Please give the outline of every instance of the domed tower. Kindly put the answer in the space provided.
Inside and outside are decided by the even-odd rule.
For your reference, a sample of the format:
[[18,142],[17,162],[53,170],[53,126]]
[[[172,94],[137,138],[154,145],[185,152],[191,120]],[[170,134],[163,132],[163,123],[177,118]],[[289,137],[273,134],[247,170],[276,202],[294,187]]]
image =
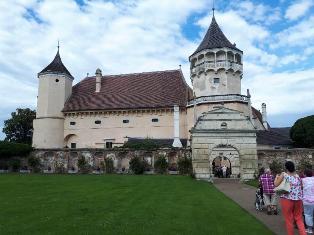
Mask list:
[[33,139],[33,147],[46,149],[51,148],[64,148],[64,116],[62,112],[66,101],[72,92],[72,83],[74,79],[70,72],[67,69],[62,62],[59,52],[59,45],[57,53],[52,62],[38,74],[39,84],[38,90],[36,118],[33,124],[34,128]]
[[203,40],[195,52],[189,58],[190,62],[191,78],[194,91],[196,97],[218,95],[241,94],[241,81],[243,68],[242,61],[243,52],[236,47],[236,44],[232,44],[226,37],[221,30],[215,19],[214,12],[211,23],[211,24]]

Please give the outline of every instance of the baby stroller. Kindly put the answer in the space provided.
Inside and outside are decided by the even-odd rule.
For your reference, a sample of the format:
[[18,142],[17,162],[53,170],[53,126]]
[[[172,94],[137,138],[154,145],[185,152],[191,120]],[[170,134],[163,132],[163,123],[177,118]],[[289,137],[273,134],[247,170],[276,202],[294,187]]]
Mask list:
[[264,209],[263,193],[262,192],[261,188],[258,188],[255,195],[256,197],[255,202],[255,206],[256,210],[261,211]]

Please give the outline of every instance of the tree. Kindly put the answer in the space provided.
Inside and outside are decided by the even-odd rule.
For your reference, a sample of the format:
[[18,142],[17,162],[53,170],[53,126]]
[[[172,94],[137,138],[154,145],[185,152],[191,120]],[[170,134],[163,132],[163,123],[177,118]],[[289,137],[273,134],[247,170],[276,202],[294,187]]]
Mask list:
[[312,116],[305,117],[298,120],[297,120],[293,126],[290,131],[290,136],[291,138],[294,142],[297,147],[306,147],[304,148],[314,147],[314,115],[310,115]]
[[21,143],[31,144],[33,131],[33,120],[34,120],[36,116],[36,112],[35,111],[28,108],[23,109],[19,108],[15,110],[17,111],[11,113],[11,118],[7,120],[4,121],[4,126],[3,131],[6,135],[5,141],[6,140],[7,141]]

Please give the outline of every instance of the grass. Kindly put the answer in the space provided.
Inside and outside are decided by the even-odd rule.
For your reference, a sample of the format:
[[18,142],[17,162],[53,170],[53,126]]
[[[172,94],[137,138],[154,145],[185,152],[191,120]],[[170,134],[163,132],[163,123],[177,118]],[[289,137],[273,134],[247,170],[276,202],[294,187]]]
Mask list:
[[245,183],[248,185],[258,188],[259,182],[257,179],[253,179],[253,180],[246,181]]
[[205,182],[196,181],[188,177],[180,176],[145,176],[107,175],[103,176],[93,175],[26,175],[11,174],[7,175],[0,175],[0,234],[116,234],[148,235],[153,234],[230,234],[234,235],[239,234],[272,234],[267,228],[221,193],[213,186]]

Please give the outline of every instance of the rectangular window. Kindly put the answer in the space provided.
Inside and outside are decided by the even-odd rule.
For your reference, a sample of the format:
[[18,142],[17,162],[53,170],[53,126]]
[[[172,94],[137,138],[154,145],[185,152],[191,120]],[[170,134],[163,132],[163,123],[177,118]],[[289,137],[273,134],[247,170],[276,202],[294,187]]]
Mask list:
[[129,123],[129,120],[123,120],[124,125],[125,124]]
[[111,142],[106,142],[106,149],[111,149],[112,148],[112,144],[114,143]]
[[71,124],[72,126],[77,124],[75,123],[77,122],[70,122],[70,126]]
[[76,147],[76,143],[71,143],[71,148],[75,149]]
[[158,118],[154,118],[153,117],[152,122],[159,122]]
[[220,78],[214,78],[214,84],[219,84],[220,82]]

